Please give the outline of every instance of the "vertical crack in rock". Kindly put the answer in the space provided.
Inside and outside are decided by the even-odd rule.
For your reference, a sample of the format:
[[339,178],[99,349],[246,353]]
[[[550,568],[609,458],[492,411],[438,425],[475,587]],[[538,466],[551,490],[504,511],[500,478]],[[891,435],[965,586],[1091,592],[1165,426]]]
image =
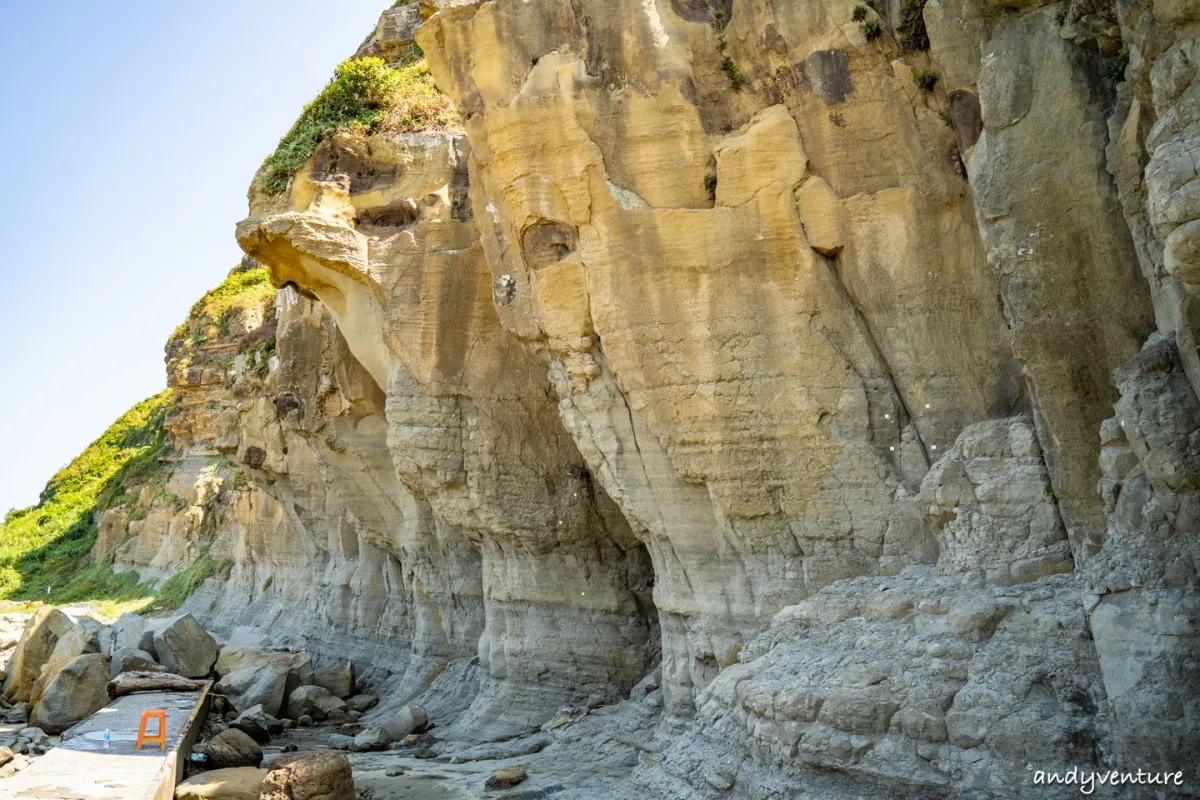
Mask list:
[[868,322],[844,284],[834,259],[817,255],[829,281],[844,304],[848,312],[852,314],[859,332],[869,348],[880,371],[887,377],[893,398],[904,414],[903,419],[897,421],[900,428],[912,423],[926,467],[930,465],[931,461],[927,446],[920,434],[919,426],[900,389],[883,353],[870,329]]

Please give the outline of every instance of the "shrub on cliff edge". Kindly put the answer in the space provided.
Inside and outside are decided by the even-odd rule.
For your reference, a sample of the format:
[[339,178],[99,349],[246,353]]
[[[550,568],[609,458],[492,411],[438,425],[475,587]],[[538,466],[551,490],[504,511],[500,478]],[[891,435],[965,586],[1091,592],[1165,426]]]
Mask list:
[[393,69],[379,58],[348,59],[337,66],[334,77],[304,109],[300,116],[265,163],[266,171],[262,183],[263,190],[276,195],[286,190],[292,177],[313,154],[321,142],[338,131],[356,131],[369,135],[384,130],[391,132],[443,129],[453,124],[455,116],[449,100],[437,90],[424,60],[418,50],[409,59]]

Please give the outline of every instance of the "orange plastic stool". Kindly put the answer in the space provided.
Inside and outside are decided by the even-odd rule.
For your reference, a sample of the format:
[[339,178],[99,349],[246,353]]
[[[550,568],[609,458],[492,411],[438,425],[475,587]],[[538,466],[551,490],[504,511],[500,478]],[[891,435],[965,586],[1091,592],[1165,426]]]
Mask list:
[[[161,749],[166,750],[166,735],[165,710],[145,710],[142,715],[140,722],[138,734],[135,745],[135,750],[140,750],[144,744],[157,743]],[[158,730],[157,734],[150,736],[146,734],[147,722],[156,717],[158,721]]]

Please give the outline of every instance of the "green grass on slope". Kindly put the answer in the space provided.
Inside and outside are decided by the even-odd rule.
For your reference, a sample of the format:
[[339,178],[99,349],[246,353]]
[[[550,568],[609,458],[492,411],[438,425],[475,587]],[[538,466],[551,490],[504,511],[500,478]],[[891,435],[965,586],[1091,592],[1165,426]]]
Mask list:
[[47,586],[53,586],[51,602],[58,604],[97,600],[126,601],[150,597],[152,588],[138,585],[138,576],[135,572],[114,573],[108,564],[91,563],[88,556],[97,536],[96,515],[105,509],[135,501],[136,487],[151,480],[165,481],[171,469],[158,461],[166,446],[163,420],[171,392],[165,391],[134,406],[48,482],[36,506],[8,512],[0,526],[0,600],[44,600]]
[[269,279],[268,269],[256,266],[249,269],[235,268],[220,285],[208,292],[194,304],[187,319],[176,330],[171,337],[173,341],[186,339],[193,344],[212,337],[228,335],[230,320],[233,315],[273,297],[276,291]]
[[168,578],[159,588],[154,606],[167,609],[177,609],[203,582],[217,573],[221,573],[224,579],[228,579],[232,563],[226,560],[214,561],[206,550],[186,568]]

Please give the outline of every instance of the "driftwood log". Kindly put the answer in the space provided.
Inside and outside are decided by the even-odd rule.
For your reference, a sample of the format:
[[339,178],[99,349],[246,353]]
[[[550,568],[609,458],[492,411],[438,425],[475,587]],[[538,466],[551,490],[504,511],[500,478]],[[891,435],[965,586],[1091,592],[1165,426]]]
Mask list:
[[204,682],[189,679],[176,674],[139,671],[123,672],[107,684],[107,694],[112,699],[142,691],[179,691],[184,692],[199,691],[204,688]]

